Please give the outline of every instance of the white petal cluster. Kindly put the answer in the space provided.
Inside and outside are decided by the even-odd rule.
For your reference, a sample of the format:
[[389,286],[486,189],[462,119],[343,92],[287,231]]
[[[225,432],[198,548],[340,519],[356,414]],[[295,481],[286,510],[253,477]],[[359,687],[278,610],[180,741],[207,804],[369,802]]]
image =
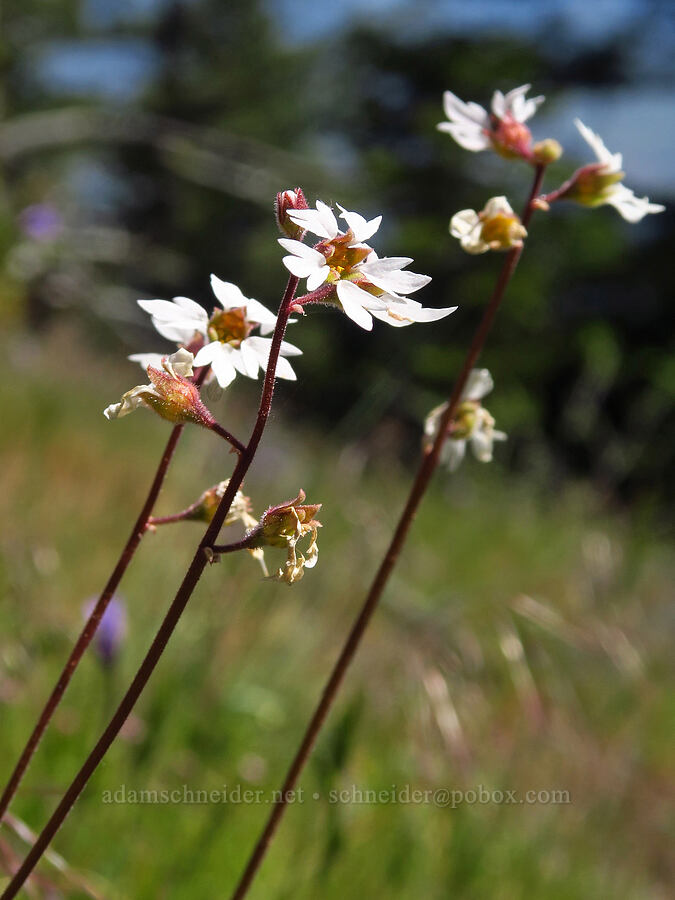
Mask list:
[[[203,307],[186,297],[175,297],[173,301],[157,300],[138,300],[139,306],[151,315],[154,327],[164,338],[187,345],[199,335],[207,340],[195,357],[195,366],[210,365],[214,376],[221,388],[227,387],[235,378],[237,373],[256,380],[259,370],[266,371],[272,340],[258,335],[251,335],[235,343],[213,340],[209,333],[210,317]],[[248,321],[258,327],[261,335],[270,334],[274,329],[277,317],[257,300],[245,297],[239,288],[212,275],[211,287],[223,311],[242,308]],[[303,351],[288,342],[283,341],[276,371],[276,377],[296,381],[296,376],[286,357],[300,355]],[[134,354],[128,359],[140,363],[145,369],[149,365],[154,365],[161,356],[157,354]]]
[[[628,188],[619,181],[607,186],[602,192],[602,196],[595,205],[611,204],[626,221],[634,224],[640,221],[648,214],[654,214],[666,210],[663,205],[651,203],[647,197],[639,198]],[[599,135],[587,127],[581,120],[577,118],[575,124],[581,135],[595,153],[598,163],[603,164],[598,174],[605,175],[620,174],[622,169],[622,154],[610,152]]]
[[[150,383],[146,385],[139,385],[126,392],[119,403],[109,405],[104,411],[104,416],[109,420],[120,418],[125,416],[142,406],[148,407],[147,397],[153,397],[161,400],[162,394],[154,384]],[[161,369],[172,378],[188,378],[192,376],[194,359],[193,354],[182,347],[172,355],[165,357],[160,357],[157,366],[154,361],[150,363],[154,368]]]
[[[444,111],[448,120],[437,125],[438,130],[449,133],[460,146],[470,151],[477,152],[492,148],[491,133],[494,129],[490,114],[476,102],[465,103],[450,91],[445,91],[443,97]],[[545,98],[541,96],[530,98],[525,97],[531,86],[527,83],[505,94],[498,90],[494,92],[491,104],[492,115],[501,121],[510,120],[522,124],[532,117]]]
[[[321,239],[317,247],[329,247],[332,241],[340,242],[342,252],[348,254],[351,249],[359,250],[362,260],[340,271],[331,265],[331,258],[320,250],[291,239],[281,238],[278,243],[290,254],[283,258],[284,265],[295,277],[307,279],[307,292],[313,292],[326,283],[334,283],[338,300],[345,314],[365,330],[372,330],[374,317],[395,327],[407,326],[415,322],[426,322],[438,320],[454,312],[457,307],[438,309],[426,308],[406,295],[419,290],[431,281],[431,277],[403,270],[414,260],[406,257],[379,258],[376,252],[365,242],[375,234],[382,220],[381,216],[368,220],[359,214],[340,207],[340,216],[346,223],[348,231],[342,233],[331,207],[318,200],[315,209],[289,211],[288,215],[294,222]],[[352,239],[345,243],[344,238],[350,231]],[[378,290],[370,293],[369,286]]]
[[[486,369],[474,369],[470,374],[461,397],[461,402],[472,401],[477,405],[472,415],[472,426],[468,434],[463,433],[461,437],[453,437],[452,432],[448,434],[441,451],[441,462],[447,465],[451,471],[456,471],[465,456],[468,441],[474,455],[480,462],[490,462],[492,458],[494,441],[503,441],[507,439],[506,433],[494,429],[495,420],[480,403],[483,397],[493,389],[494,383],[490,372]],[[425,421],[424,433],[426,447],[432,445],[437,436],[440,420],[447,408],[447,402],[431,410]]]

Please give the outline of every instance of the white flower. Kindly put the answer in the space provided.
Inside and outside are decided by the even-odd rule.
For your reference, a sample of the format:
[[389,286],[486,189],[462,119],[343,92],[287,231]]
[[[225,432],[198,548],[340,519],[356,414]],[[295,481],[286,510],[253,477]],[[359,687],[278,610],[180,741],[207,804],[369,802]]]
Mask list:
[[[460,403],[441,451],[440,461],[447,465],[451,471],[455,471],[464,458],[468,440],[476,458],[482,462],[492,461],[493,442],[506,440],[506,434],[494,428],[495,420],[480,403],[483,397],[492,390],[494,383],[488,369],[474,369],[470,374],[461,397]],[[448,406],[447,402],[430,411],[425,421],[424,433],[426,448],[432,446],[438,433],[439,423]]]
[[479,254],[492,250],[505,250],[521,246],[527,233],[505,196],[491,198],[480,213],[470,209],[460,211],[453,216],[450,223],[450,234],[459,239],[463,249],[470,254]]
[[470,151],[477,152],[492,148],[509,156],[531,157],[531,135],[524,123],[533,116],[545,97],[525,98],[531,85],[523,85],[503,95],[501,91],[495,91],[492,98],[492,115],[475,102],[465,103],[448,90],[443,94],[443,105],[448,121],[437,124],[438,130],[449,133],[460,146]]
[[194,355],[182,347],[175,353],[161,359],[161,368],[149,366],[148,373],[151,384],[139,385],[126,392],[119,403],[108,406],[104,411],[105,417],[110,420],[124,417],[140,407],[150,408],[169,421],[176,423],[192,422],[209,428],[213,423],[213,418],[199,398],[199,390],[186,379],[193,375]]
[[[139,306],[151,315],[153,324],[158,332],[167,339],[188,345],[197,335],[207,340],[195,357],[195,366],[209,365],[220,387],[225,388],[233,381],[237,373],[256,379],[260,369],[266,371],[272,340],[268,338],[250,334],[258,326],[262,336],[274,331],[277,316],[256,300],[245,297],[239,288],[212,275],[211,280],[212,289],[220,304],[210,317],[204,308],[188,298],[178,297],[172,301],[158,300],[139,300]],[[299,355],[303,352],[289,342],[282,342],[276,373],[277,377],[292,380],[296,379],[295,373],[285,357]],[[155,364],[158,354],[135,354],[129,358],[145,367]]]
[[599,136],[586,126],[577,118],[575,124],[580,133],[594,152],[600,166],[585,167],[578,172],[572,182],[571,188],[562,195],[590,206],[595,206],[607,204],[614,206],[623,218],[630,223],[637,223],[646,215],[664,211],[665,207],[659,204],[650,203],[647,197],[639,198],[620,181],[623,177],[621,153],[611,153]]
[[373,328],[373,317],[398,327],[417,322],[434,321],[448,315],[457,308],[428,309],[405,296],[422,288],[432,279],[428,276],[402,270],[413,261],[405,257],[379,258],[376,252],[364,242],[376,232],[381,222],[381,215],[369,221],[357,213],[340,208],[340,216],[347,224],[347,232],[341,232],[332,209],[321,201],[317,201],[315,210],[294,210],[287,213],[294,222],[322,239],[313,249],[298,241],[282,238],[278,242],[290,255],[283,258],[284,264],[292,274],[299,278],[307,278],[307,292],[314,292],[324,284],[334,285],[337,299],[345,314],[367,331]]

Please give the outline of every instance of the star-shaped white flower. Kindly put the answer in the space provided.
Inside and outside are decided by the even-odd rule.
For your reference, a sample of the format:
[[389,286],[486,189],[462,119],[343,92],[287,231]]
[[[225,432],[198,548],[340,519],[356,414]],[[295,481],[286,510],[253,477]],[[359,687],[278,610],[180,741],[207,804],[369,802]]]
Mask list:
[[[151,315],[153,324],[162,337],[187,345],[199,335],[207,341],[195,355],[195,366],[209,365],[220,387],[225,389],[235,378],[237,373],[256,379],[260,370],[266,371],[272,342],[270,338],[250,334],[257,327],[263,336],[273,332],[277,316],[255,299],[245,297],[239,288],[212,275],[211,280],[212,290],[220,303],[211,316],[200,305],[185,297],[176,297],[173,301],[157,300],[139,300],[139,306]],[[296,376],[286,356],[301,355],[302,350],[287,342],[282,342],[276,373],[276,377],[296,381]],[[160,354],[134,354],[128,358],[145,367],[156,364]]]
[[[488,369],[474,369],[470,374],[450,430],[442,448],[440,460],[449,467],[450,471],[455,471],[464,458],[468,440],[475,457],[482,462],[492,461],[493,442],[507,440],[506,434],[494,428],[495,420],[480,403],[483,397],[493,389],[494,383]],[[424,430],[426,447],[431,446],[436,439],[440,421],[447,407],[447,402],[430,411],[426,419]]]
[[[663,205],[651,203],[647,197],[640,198],[635,196],[634,192],[621,183],[622,173],[622,154],[609,151],[600,136],[587,127],[578,117],[574,124],[594,152],[598,161],[601,166],[593,171],[588,171],[590,167],[580,170],[569,194],[570,198],[591,206],[595,206],[608,204],[613,206],[625,220],[631,223],[637,223],[648,214],[660,213],[666,209]],[[575,186],[582,187],[587,185],[592,189],[575,192]]]
[[282,260],[290,272],[299,278],[307,278],[307,292],[315,291],[324,284],[334,285],[338,301],[346,315],[367,331],[373,328],[373,317],[398,327],[418,322],[433,321],[448,315],[457,308],[427,309],[405,296],[422,288],[432,279],[428,276],[402,270],[414,260],[406,257],[379,258],[377,254],[365,241],[375,234],[381,222],[381,215],[369,221],[359,214],[340,207],[340,217],[346,222],[347,230],[342,233],[332,209],[321,201],[317,201],[315,210],[290,210],[288,215],[294,222],[321,239],[314,249],[298,241],[282,238],[278,243],[291,254]]
[[533,116],[545,97],[525,98],[531,86],[527,84],[516,88],[505,94],[498,90],[494,92],[491,104],[491,114],[476,102],[465,103],[450,91],[444,92],[443,101],[444,111],[448,120],[437,125],[438,130],[449,133],[460,146],[472,152],[479,152],[491,148],[508,154],[530,158],[531,134],[523,124]]

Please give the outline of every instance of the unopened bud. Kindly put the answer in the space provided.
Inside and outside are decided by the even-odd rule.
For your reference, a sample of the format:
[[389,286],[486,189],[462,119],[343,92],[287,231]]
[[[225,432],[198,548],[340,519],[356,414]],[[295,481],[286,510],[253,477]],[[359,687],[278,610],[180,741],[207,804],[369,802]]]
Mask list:
[[275,200],[275,215],[278,226],[282,233],[291,238],[297,240],[301,240],[305,232],[303,228],[292,221],[288,215],[288,210],[299,210],[308,209],[308,204],[301,188],[299,187],[294,190],[288,190],[278,193]]
[[547,139],[535,144],[532,151],[534,162],[543,165],[548,165],[557,161],[562,155],[563,149],[560,143],[554,139]]

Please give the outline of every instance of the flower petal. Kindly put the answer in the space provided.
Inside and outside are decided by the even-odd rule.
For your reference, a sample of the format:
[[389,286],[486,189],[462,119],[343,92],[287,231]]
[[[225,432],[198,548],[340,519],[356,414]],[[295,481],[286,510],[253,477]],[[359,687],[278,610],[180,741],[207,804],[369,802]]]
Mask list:
[[382,220],[382,215],[378,216],[369,221],[359,214],[355,212],[348,211],[338,204],[341,211],[341,216],[346,222],[348,226],[352,231],[356,242],[360,243],[365,241],[372,237],[378,230]]
[[210,277],[211,288],[224,310],[245,306],[247,299],[237,285],[222,280],[213,274]]
[[612,154],[608,149],[599,135],[594,132],[589,128],[577,117],[574,122],[581,135],[591,148],[595,154],[599,162],[607,165],[607,173],[620,172],[622,167],[622,153]]
[[459,239],[471,234],[476,227],[480,225],[480,219],[477,212],[472,209],[466,209],[458,212],[453,216],[450,222],[450,234],[454,237]]
[[289,210],[287,214],[294,223],[310,231],[317,236],[327,239],[331,239],[337,236],[339,232],[338,224],[335,216],[329,206],[328,206],[318,199],[315,210],[308,209],[304,210]]
[[447,438],[443,445],[441,453],[441,461],[446,464],[451,472],[456,471],[465,457],[466,447],[466,440],[460,439]]
[[411,260],[403,257],[399,258],[385,258],[363,264],[358,268],[367,278],[370,282],[383,290],[406,294],[414,292],[422,288],[432,280],[430,276],[400,270],[403,266],[408,265]]
[[492,390],[494,386],[494,381],[488,369],[473,369],[468,376],[466,384],[462,393],[462,400],[480,400]]
[[635,195],[633,191],[622,184],[617,184],[606,199],[606,203],[615,207],[622,217],[627,221],[634,224],[640,221],[648,214],[660,213],[666,209],[664,205],[651,203],[647,197],[640,198]]
[[366,292],[359,288],[353,282],[341,281],[337,285],[337,294],[345,314],[360,326],[366,330],[372,330],[373,323],[371,314],[363,307],[364,295],[367,297]]

